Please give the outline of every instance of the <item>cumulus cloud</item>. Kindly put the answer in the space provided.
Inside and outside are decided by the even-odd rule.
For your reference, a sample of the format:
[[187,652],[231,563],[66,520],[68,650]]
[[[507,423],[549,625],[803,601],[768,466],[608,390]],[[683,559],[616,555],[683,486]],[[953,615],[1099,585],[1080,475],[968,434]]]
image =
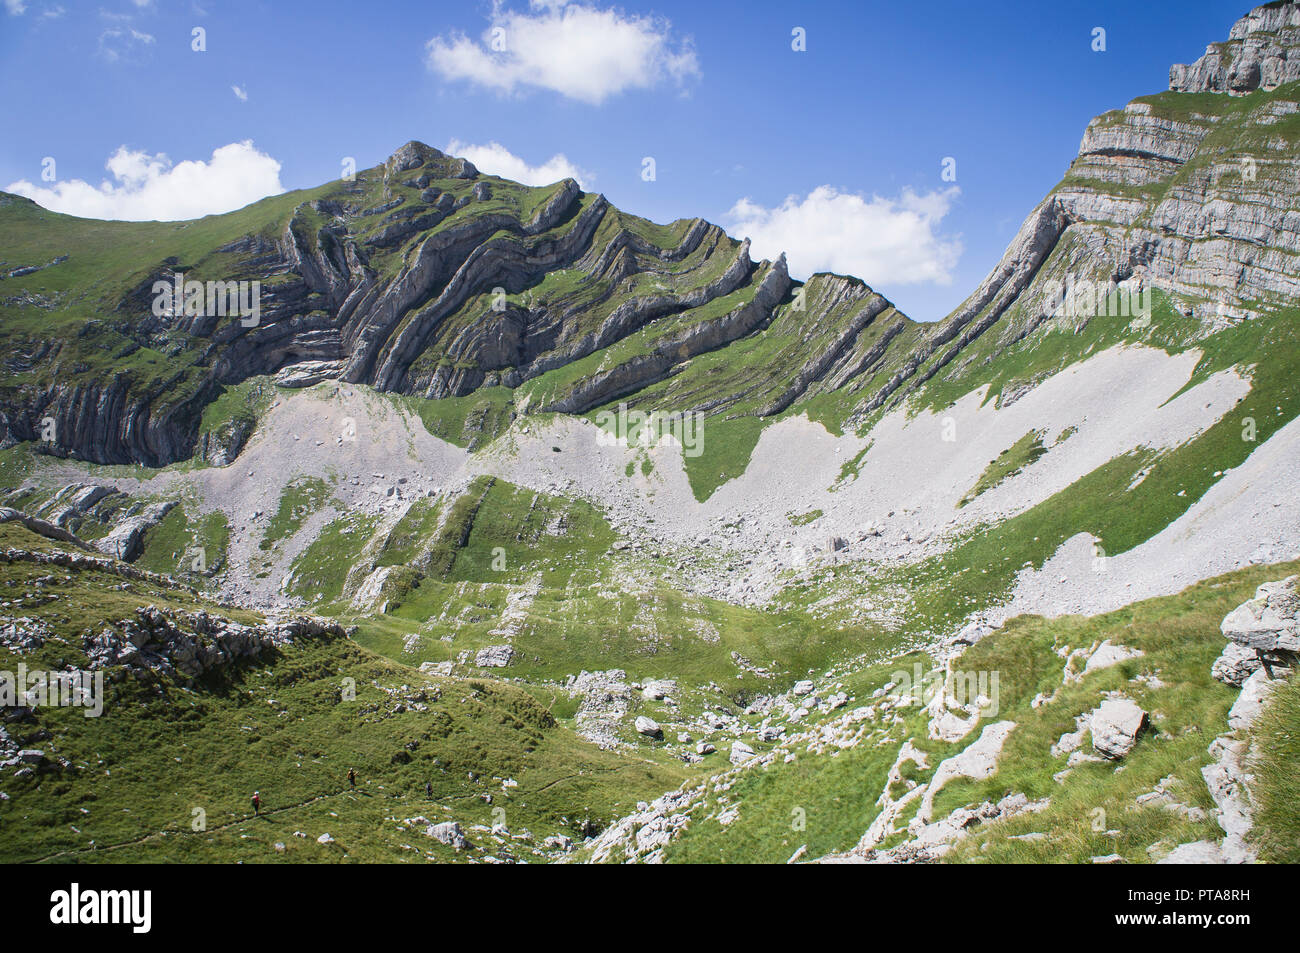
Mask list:
[[481,171],[532,186],[548,185],[566,178],[574,178],[585,190],[595,179],[594,173],[583,170],[569,161],[564,154],[556,154],[539,165],[533,166],[494,140],[486,145],[476,145],[453,139],[444,150],[449,154],[468,159]]
[[508,94],[528,86],[550,90],[579,101],[595,105],[628,89],[648,89],[668,80],[679,85],[700,73],[690,38],[674,41],[669,21],[654,17],[625,14],[615,9],[602,9],[582,3],[533,1],[531,14],[494,7],[489,26],[476,41],[459,32],[433,38],[427,45],[427,66],[445,78],[464,80]]
[[231,89],[235,96],[242,102],[246,102],[248,99],[248,94],[246,90],[237,85],[232,85]]
[[804,278],[818,270],[854,275],[872,283],[897,285],[920,283],[950,284],[953,270],[963,250],[959,237],[941,235],[938,228],[959,192],[956,187],[920,194],[905,188],[898,198],[870,197],[840,191],[824,184],[801,199],[791,194],[778,207],[767,209],[745,198],[736,203],[728,214],[731,232],[751,238],[754,258],[774,258],[785,250],[792,274]]
[[255,148],[250,140],[217,147],[208,161],[188,160],[174,164],[165,154],[130,150],[123,145],[105,163],[111,178],[95,186],[83,180],[70,180],[45,187],[23,180],[7,185],[6,190],[29,198],[47,209],[87,218],[140,221],[151,220],[184,220],[235,210],[264,197],[285,191],[279,180],[280,162]]

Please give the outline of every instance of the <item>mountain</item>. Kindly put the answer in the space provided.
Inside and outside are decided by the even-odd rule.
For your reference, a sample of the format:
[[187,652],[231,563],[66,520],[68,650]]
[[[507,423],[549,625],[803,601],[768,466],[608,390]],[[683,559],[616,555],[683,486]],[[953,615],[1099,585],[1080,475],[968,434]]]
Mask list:
[[[753,262],[747,243],[700,219],[658,225],[620,211],[570,180],[529,189],[414,141],[357,176],[189,223],[103,223],[51,213],[17,196],[1,195],[0,563],[12,591],[0,604],[0,667],[106,673],[103,717],[28,703],[0,732],[0,818],[38,822],[4,847],[7,859],[222,859],[1055,861],[1294,859],[1288,809],[1300,536],[1300,307],[1300,2],[1256,8],[1194,64],[1172,67],[1169,89],[1093,119],[1063,180],[1032,211],[990,276],[945,320],[915,323],[857,278],[827,274],[792,281],[783,260]],[[135,813],[140,783],[180,763],[175,799]],[[263,792],[274,826],[250,828],[244,799]],[[221,821],[191,829],[194,807]]]
[[[407,143],[379,167],[317,189],[269,199],[236,213],[180,224],[77,221],[8,195],[0,208],[0,230],[10,257],[4,303],[5,342],[14,354],[4,386],[4,440],[35,440],[44,416],[58,422],[49,451],[101,463],[170,464],[193,453],[203,409],[225,387],[265,374],[299,386],[327,378],[366,385],[382,391],[442,400],[508,388],[516,406],[575,414],[665,383],[657,400],[720,413],[777,413],[820,386],[833,388],[857,373],[876,341],[906,323],[885,300],[856,280],[818,275],[796,303],[785,262],[751,262],[747,246],[700,219],[660,226],[621,212],[570,180],[533,189],[490,176],[420,143]],[[155,283],[173,284],[179,274],[187,281],[262,282],[258,321],[187,313],[169,302],[155,315]],[[746,352],[721,379],[690,371],[691,361],[739,342]]]

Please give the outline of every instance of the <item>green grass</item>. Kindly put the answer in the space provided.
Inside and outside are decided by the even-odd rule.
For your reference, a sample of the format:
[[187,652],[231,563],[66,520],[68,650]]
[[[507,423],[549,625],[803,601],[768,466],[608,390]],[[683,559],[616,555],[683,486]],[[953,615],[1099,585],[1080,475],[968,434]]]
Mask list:
[[[1207,750],[1212,739],[1228,731],[1226,717],[1238,691],[1211,678],[1210,668],[1225,644],[1218,627],[1223,616],[1252,595],[1257,583],[1295,572],[1295,563],[1247,569],[1195,585],[1178,595],[1145,601],[1102,616],[1049,620],[1023,618],[969,650],[962,660],[963,669],[1001,672],[1001,708],[996,717],[1017,722],[994,776],[982,782],[960,781],[947,786],[935,802],[936,818],[963,804],[998,798],[1012,790],[1052,800],[1047,811],[1001,824],[995,834],[963,845],[954,859],[996,862],[1088,862],[1091,856],[1119,852],[1129,862],[1150,862],[1147,847],[1163,842],[1166,849],[1179,843],[1222,836],[1210,813],[1213,806],[1199,770],[1211,760]],[[1112,762],[1079,765],[1059,786],[1051,776],[1064,767],[1064,759],[1053,759],[1047,751],[1062,733],[1075,729],[1073,716],[1096,706],[1106,691],[1122,691],[1152,713],[1153,728],[1124,760],[1120,771]],[[1050,693],[1060,681],[1061,663],[1052,646],[1086,647],[1103,638],[1144,650],[1145,656],[1102,670],[1061,691],[1053,703],[1034,710],[1029,703],[1037,692]],[[1161,808],[1138,808],[1135,799],[1172,774],[1180,801],[1206,811],[1206,821],[1191,821]],[[1048,831],[1045,841],[1010,841],[1006,834]],[[1157,674],[1162,687],[1131,680],[1140,673]]]
[[963,496],[958,505],[963,507],[984,492],[994,488],[1031,465],[1048,450],[1042,443],[1043,433],[1039,431],[1030,431],[1001,453],[986,468],[972,488]]
[[271,517],[259,546],[263,550],[270,550],[279,542],[292,536],[299,530],[306,519],[318,511],[330,500],[332,493],[329,482],[315,477],[299,477],[287,484],[282,492],[276,513]]
[[1274,688],[1267,705],[1251,731],[1254,754],[1249,766],[1255,780],[1251,793],[1255,806],[1255,837],[1263,860],[1272,863],[1294,864],[1300,861],[1300,814],[1296,808],[1300,794],[1300,780],[1297,776],[1296,765],[1300,760],[1300,679],[1294,675]]
[[426,428],[430,433],[458,446],[473,450],[485,445],[508,428],[514,416],[513,391],[503,387],[484,387],[467,396],[438,399],[406,398],[407,405],[417,413]]
[[378,518],[354,513],[349,513],[329,523],[295,560],[291,568],[289,592],[320,604],[331,603],[341,598],[360,551],[373,534]]
[[192,584],[203,585],[207,578],[225,571],[230,532],[225,514],[220,511],[210,512],[197,519],[188,518],[185,503],[175,507],[145,535],[144,548],[136,563],[141,568],[170,575]]
[[699,427],[703,436],[703,453],[694,457],[684,457],[686,473],[695,498],[703,503],[724,483],[742,475],[746,469],[762,432],[771,420],[750,416],[724,418],[708,417]]

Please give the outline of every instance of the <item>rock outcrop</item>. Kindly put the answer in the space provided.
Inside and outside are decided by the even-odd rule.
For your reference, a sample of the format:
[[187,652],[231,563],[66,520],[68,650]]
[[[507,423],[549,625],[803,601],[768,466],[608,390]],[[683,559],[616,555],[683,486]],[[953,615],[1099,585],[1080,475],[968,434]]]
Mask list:
[[160,522],[178,503],[173,500],[161,502],[147,505],[139,512],[124,519],[96,544],[99,551],[127,562],[133,562],[142,552],[145,534]]
[[240,660],[261,657],[264,653],[303,638],[344,636],[344,630],[339,624],[304,616],[281,620],[269,620],[265,626],[247,625],[201,611],[192,613],[163,611],[155,606],[145,606],[138,610],[135,618],[124,619],[87,639],[86,650],[91,670],[122,666],[126,672],[141,673],[149,671],[174,678],[186,684]]
[[1207,751],[1214,760],[1201,771],[1216,808],[1214,815],[1225,836],[1220,843],[1205,841],[1177,846],[1162,863],[1254,863],[1257,853],[1251,837],[1254,809],[1249,788],[1254,780],[1251,771],[1250,730],[1265,707],[1278,678],[1290,676],[1296,661],[1297,638],[1300,634],[1300,577],[1293,576],[1259,585],[1254,598],[1237,607],[1221,622],[1221,630],[1230,643],[1213,667],[1214,678],[1242,688],[1227,716],[1230,731],[1214,739]]
[[1292,576],[1279,581],[1264,583],[1258,587],[1255,597],[1233,610],[1221,623],[1221,632],[1229,641],[1213,668],[1214,678],[1242,688],[1260,669],[1266,669],[1268,677],[1294,666],[1300,649],[1300,577]]
[[1243,95],[1257,89],[1271,90],[1283,84],[1300,80],[1300,7],[1293,3],[1274,3],[1254,8],[1231,28],[1228,42],[1210,44],[1203,56],[1190,65],[1174,65],[1170,71],[1170,90],[1182,92],[1207,92]]

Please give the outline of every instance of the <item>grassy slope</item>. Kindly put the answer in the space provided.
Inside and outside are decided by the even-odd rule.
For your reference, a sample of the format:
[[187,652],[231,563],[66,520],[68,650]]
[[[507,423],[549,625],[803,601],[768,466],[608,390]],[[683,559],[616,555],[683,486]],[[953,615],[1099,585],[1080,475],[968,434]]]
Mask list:
[[[859,597],[904,586],[909,593],[908,628],[915,633],[954,631],[969,614],[999,603],[1010,594],[1017,572],[1027,564],[1040,568],[1065,540],[1081,532],[1093,533],[1110,556],[1123,553],[1151,538],[1201,498],[1223,472],[1240,465],[1252,451],[1300,413],[1300,382],[1292,371],[1300,357],[1300,313],[1289,311],[1228,327],[1199,342],[1202,357],[1187,387],[1219,371],[1235,367],[1249,372],[1252,390],[1233,411],[1183,446],[1162,454],[1141,450],[1115,458],[1037,506],[999,524],[977,530],[946,553],[906,567],[885,570],[866,580],[852,568],[830,569],[787,591],[780,604],[793,610],[824,598],[826,587]],[[1172,337],[1181,318],[1160,296],[1147,339],[1178,352]],[[1079,335],[1072,335],[1088,354],[1112,345],[1123,330],[1098,317]],[[973,381],[954,387],[936,377],[922,396],[946,406],[945,396],[957,399]],[[1031,366],[1054,366],[1060,358],[1039,356],[1017,370],[1014,361],[994,367],[993,374],[1025,375]],[[1142,469],[1151,471],[1138,485],[1129,489]],[[1253,421],[1252,440],[1246,425]]]
[[[49,728],[55,737],[35,743],[50,757],[66,758],[74,767],[25,779],[6,778],[0,816],[0,856],[7,861],[74,860],[304,861],[453,859],[457,854],[394,821],[417,815],[491,825],[498,807],[512,832],[574,833],[580,819],[606,820],[681,780],[676,768],[600,751],[573,736],[525,691],[496,682],[428,678],[343,639],[319,639],[284,648],[275,658],[236,667],[189,691],[165,680],[107,682],[105,714],[93,720],[72,709],[37,708],[36,721],[8,726],[17,739]],[[57,598],[8,607],[47,624],[56,637],[20,660],[33,669],[81,662],[81,638],[147,604],[190,609],[204,605],[178,592],[91,572],[68,572],[43,587]],[[35,579],[48,573],[46,568],[14,563],[3,568],[8,589],[36,592]],[[40,548],[44,542],[12,524],[0,528],[4,545]],[[423,685],[436,695],[427,711],[399,710],[397,703]],[[248,798],[255,788],[262,793],[265,815],[251,818]],[[482,832],[474,832],[475,844],[495,853],[500,845]],[[206,812],[207,832],[191,830],[196,807]],[[0,649],[0,668],[13,671],[20,658]],[[355,679],[356,701],[341,700],[344,679]],[[349,767],[356,768],[361,784],[351,792],[343,779]],[[255,622],[251,614],[207,605],[208,610]],[[337,843],[318,846],[315,837],[328,831]],[[425,783],[433,783],[434,799],[425,799]],[[502,788],[505,778],[518,780],[518,787]]]
[[[1048,810],[979,829],[953,856],[954,861],[1088,863],[1091,857],[1117,852],[1130,862],[1150,862],[1147,847],[1223,836],[1208,813],[1213,806],[1200,774],[1212,738],[1228,731],[1226,716],[1237,691],[1210,678],[1210,666],[1225,644],[1218,626],[1224,615],[1251,595],[1258,583],[1294,573],[1300,565],[1293,563],[1247,569],[1195,585],[1177,595],[1145,601],[1102,616],[1057,618],[1019,617],[969,650],[958,663],[960,670],[999,673],[999,708],[983,721],[1010,719],[1018,724],[1005,746],[999,769],[988,781],[953,781],[936,798],[934,817],[1015,792],[1052,799]],[[878,722],[856,747],[818,755],[796,748],[794,761],[743,774],[731,788],[698,806],[684,836],[668,848],[668,861],[783,862],[805,843],[810,857],[852,848],[875,817],[884,779],[905,737],[929,755],[929,769],[910,771],[913,780],[927,781],[938,763],[976,739],[981,727],[954,745],[928,740],[924,713],[903,708],[900,723]],[[1080,765],[1059,784],[1052,777],[1066,765],[1048,751],[1062,733],[1075,729],[1074,715],[1091,710],[1110,690],[1121,690],[1153,713],[1154,730],[1142,738],[1120,767],[1110,762]],[[1260,821],[1281,851],[1289,851],[1293,832],[1287,747],[1296,730],[1296,706],[1284,701],[1261,729],[1284,739],[1272,749]],[[1095,673],[1062,690],[1052,703],[1035,709],[1029,704],[1037,693],[1051,694],[1061,683],[1064,664],[1056,649],[1086,647],[1106,639],[1143,650],[1144,656]],[[1159,807],[1137,808],[1134,799],[1171,774],[1181,802],[1207,811],[1207,820],[1194,821]],[[909,671],[913,659],[905,656],[887,665],[863,670],[845,681],[860,703],[895,670]],[[720,807],[739,804],[739,817],[725,827],[716,820]],[[1047,832],[1047,840],[1011,841],[1008,835]],[[1152,673],[1165,683],[1159,687],[1132,679]],[[806,829],[794,829],[796,808],[806,817]]]
[[424,575],[382,614],[356,613],[341,600],[325,606],[359,628],[360,643],[409,664],[455,660],[482,647],[506,641],[499,629],[511,599],[530,587],[537,588],[524,620],[509,639],[520,656],[504,674],[533,681],[557,680],[585,669],[625,668],[633,678],[676,678],[697,688],[713,682],[725,687],[723,698],[744,698],[773,688],[772,682],[738,668],[730,656],[734,650],[761,667],[772,667],[783,685],[819,666],[869,649],[884,650],[893,636],[875,627],[826,625],[799,613],[767,613],[681,593],[668,582],[668,558],[611,551],[617,535],[589,503],[540,494],[499,481],[482,481],[450,504],[451,512],[440,525],[436,508],[418,502],[400,522],[376,536],[374,524],[352,515],[337,520],[294,564],[297,592],[321,591],[337,601],[350,567],[358,563],[418,567]]

